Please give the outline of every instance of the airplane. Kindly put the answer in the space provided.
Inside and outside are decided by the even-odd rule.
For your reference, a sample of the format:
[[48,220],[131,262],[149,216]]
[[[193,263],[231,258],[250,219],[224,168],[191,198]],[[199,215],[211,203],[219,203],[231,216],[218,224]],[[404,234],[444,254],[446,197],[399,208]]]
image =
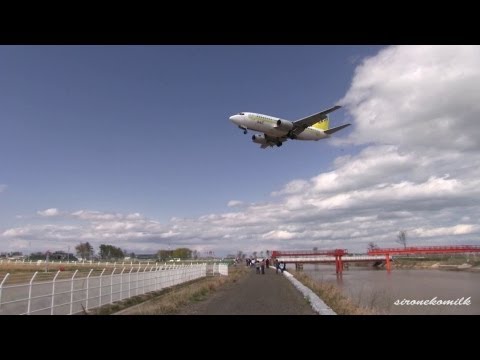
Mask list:
[[333,128],[329,128],[329,121],[328,114],[342,107],[336,104],[336,106],[295,121],[290,121],[267,115],[257,113],[245,112],[241,112],[230,117],[229,119],[247,134],[247,130],[262,132],[263,135],[256,134],[252,136],[252,141],[261,145],[262,149],[275,146],[280,147],[283,143],[289,139],[304,140],[312,140],[317,141],[321,139],[328,138],[334,133],[350,125],[346,124]]

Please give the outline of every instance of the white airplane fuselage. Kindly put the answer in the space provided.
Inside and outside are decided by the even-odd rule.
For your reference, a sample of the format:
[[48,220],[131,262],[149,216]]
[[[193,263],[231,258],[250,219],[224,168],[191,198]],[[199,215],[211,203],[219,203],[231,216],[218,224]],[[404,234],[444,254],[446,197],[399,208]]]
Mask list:
[[[247,129],[264,133],[269,136],[274,137],[281,137],[287,135],[289,131],[277,127],[277,121],[280,120],[285,121],[285,120],[267,115],[255,113],[245,112],[244,113],[231,116],[229,119],[241,128],[246,130]],[[301,140],[318,140],[330,137],[329,135],[325,134],[323,130],[311,127],[307,127],[304,131],[297,135],[294,139]]]

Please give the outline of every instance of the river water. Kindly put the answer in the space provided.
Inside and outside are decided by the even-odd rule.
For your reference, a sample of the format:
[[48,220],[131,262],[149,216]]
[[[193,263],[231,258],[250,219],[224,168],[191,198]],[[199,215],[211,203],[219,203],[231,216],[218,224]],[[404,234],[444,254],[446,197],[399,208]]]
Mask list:
[[[304,265],[304,272],[315,280],[335,283],[355,304],[374,309],[381,314],[401,315],[410,314],[418,315],[422,314],[455,315],[467,315],[480,314],[480,273],[461,271],[410,269],[393,269],[390,274],[384,269],[374,269],[367,267],[357,267],[351,266],[348,270],[344,271],[342,277],[337,277],[334,265]],[[465,303],[466,299],[470,298],[470,305],[440,305],[400,304],[403,300],[430,300],[435,298],[435,301],[460,300],[456,303]]]

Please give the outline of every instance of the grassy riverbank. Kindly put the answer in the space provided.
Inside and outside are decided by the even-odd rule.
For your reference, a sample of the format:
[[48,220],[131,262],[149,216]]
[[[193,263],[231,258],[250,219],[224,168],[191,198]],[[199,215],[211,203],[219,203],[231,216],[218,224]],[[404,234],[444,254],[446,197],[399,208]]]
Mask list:
[[419,256],[411,257],[395,257],[393,264],[393,268],[404,269],[439,269],[450,270],[473,271],[480,271],[480,256],[464,255],[455,255],[451,256],[445,255],[430,255],[432,256],[417,257]]
[[296,279],[309,288],[323,300],[329,307],[339,315],[372,315],[376,313],[369,309],[360,307],[342,293],[334,284],[316,281],[312,279],[304,273],[300,271],[290,271]]

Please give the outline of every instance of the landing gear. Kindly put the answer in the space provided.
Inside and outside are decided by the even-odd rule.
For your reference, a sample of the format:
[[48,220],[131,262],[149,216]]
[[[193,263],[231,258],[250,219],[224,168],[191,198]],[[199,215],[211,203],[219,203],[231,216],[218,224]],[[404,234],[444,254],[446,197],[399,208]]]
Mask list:
[[282,142],[278,142],[276,145],[278,146],[276,147],[281,147],[282,146]]
[[244,134],[247,134],[247,130],[244,130]]
[[243,130],[244,130],[243,133],[246,134],[247,134],[247,128],[243,126],[241,126],[239,125],[238,127]]

